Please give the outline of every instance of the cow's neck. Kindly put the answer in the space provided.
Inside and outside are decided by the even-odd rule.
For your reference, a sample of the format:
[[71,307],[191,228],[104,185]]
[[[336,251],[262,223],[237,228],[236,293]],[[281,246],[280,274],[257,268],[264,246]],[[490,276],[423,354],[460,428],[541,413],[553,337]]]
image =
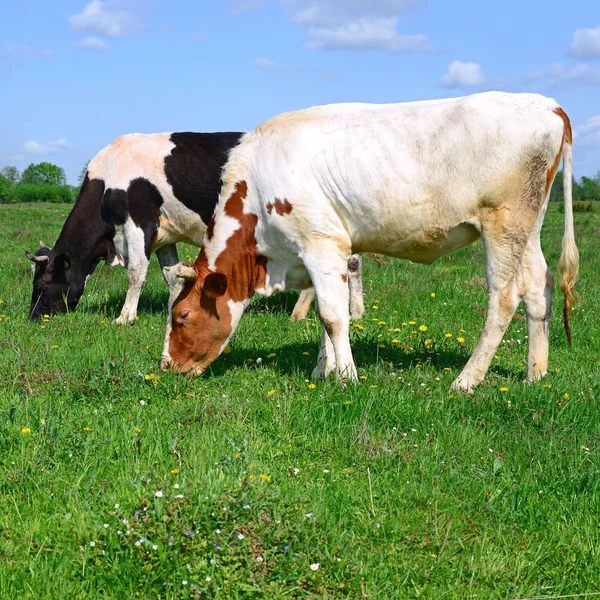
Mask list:
[[78,198],[64,225],[53,249],[54,255],[67,252],[71,257],[87,275],[91,273],[99,261],[106,258],[114,236],[114,227],[101,219],[100,206],[104,191],[104,183],[100,180],[96,179],[89,181],[87,175]]

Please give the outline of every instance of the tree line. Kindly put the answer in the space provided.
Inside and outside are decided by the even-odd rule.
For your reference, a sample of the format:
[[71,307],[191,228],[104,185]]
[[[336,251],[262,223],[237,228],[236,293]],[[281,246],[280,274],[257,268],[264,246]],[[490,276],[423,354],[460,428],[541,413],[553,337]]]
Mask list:
[[[21,174],[15,166],[5,166],[0,172],[0,203],[33,202],[43,202],[66,203],[75,201],[77,197],[87,169],[87,162],[83,167],[79,177],[78,186],[71,186],[67,184],[65,171],[60,167],[48,162],[30,164]],[[583,176],[579,181],[573,178],[573,199],[575,203],[584,203],[588,210],[594,210],[590,202],[600,201],[600,170],[593,178]],[[558,171],[551,191],[550,202],[563,202],[563,171]]]
[[15,166],[6,166],[0,170],[0,203],[37,202],[69,203],[75,200],[79,192],[79,187],[67,185],[65,169],[48,162],[32,163],[21,173]]

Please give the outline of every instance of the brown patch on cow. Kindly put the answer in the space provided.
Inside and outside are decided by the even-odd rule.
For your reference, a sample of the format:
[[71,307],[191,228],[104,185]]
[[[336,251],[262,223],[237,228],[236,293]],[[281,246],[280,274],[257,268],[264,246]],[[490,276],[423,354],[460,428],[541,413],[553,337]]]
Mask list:
[[347,279],[347,275],[342,273],[341,276],[343,282],[346,283],[348,278]]
[[290,202],[286,198],[282,201],[276,197],[274,203],[269,202],[266,206],[268,212],[270,215],[274,207],[276,212],[280,216],[282,216],[291,213],[293,208]]
[[573,139],[572,134],[572,129],[569,117],[566,113],[561,107],[557,107],[552,111],[563,120],[564,126],[564,142],[571,144]]
[[551,168],[547,172],[545,194],[547,196],[559,166],[565,143],[572,144],[572,129],[569,117],[561,107],[560,107],[553,110],[554,113],[562,119],[564,124],[563,137],[560,149],[556,158]]
[[[204,246],[200,252],[194,266],[198,274],[196,281],[190,282],[173,306],[173,327],[169,342],[169,351],[175,362],[175,368],[184,371],[196,369],[202,371],[216,359],[225,341],[232,332],[232,317],[228,301],[241,302],[252,297],[255,289],[265,287],[268,259],[258,254],[255,233],[258,217],[251,213],[244,213],[244,203],[248,190],[246,181],[236,183],[235,189],[225,203],[224,213],[237,220],[240,226],[228,239],[225,248],[216,259],[215,272],[227,276],[227,286],[225,294],[215,297],[203,291],[203,283],[210,272]],[[214,217],[209,226],[209,240],[214,233]]]

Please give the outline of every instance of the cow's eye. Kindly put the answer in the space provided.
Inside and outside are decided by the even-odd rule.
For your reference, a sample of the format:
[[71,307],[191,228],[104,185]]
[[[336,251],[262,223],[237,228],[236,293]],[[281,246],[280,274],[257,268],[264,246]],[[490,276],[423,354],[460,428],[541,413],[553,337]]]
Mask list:
[[179,316],[179,321],[182,322],[189,316],[190,312],[189,310],[185,311],[182,311]]

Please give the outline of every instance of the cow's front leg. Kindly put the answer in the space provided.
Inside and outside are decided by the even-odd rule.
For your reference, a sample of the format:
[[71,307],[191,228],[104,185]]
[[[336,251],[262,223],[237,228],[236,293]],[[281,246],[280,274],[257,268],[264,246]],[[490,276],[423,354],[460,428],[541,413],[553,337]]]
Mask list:
[[145,280],[149,263],[149,254],[147,255],[145,250],[144,235],[143,230],[132,223],[128,223],[125,227],[125,233],[127,245],[127,268],[128,288],[126,298],[119,317],[115,321],[115,323],[121,325],[134,323],[136,319],[139,300],[142,286]]
[[[342,379],[357,380],[357,375],[349,343],[349,301],[347,260],[342,258],[337,254],[323,252],[316,256],[304,256],[304,263],[310,275],[314,285],[317,298],[319,312],[323,327],[323,332],[318,364],[313,374],[319,376],[323,376],[333,371]],[[331,358],[331,350],[333,350],[334,363]]]

